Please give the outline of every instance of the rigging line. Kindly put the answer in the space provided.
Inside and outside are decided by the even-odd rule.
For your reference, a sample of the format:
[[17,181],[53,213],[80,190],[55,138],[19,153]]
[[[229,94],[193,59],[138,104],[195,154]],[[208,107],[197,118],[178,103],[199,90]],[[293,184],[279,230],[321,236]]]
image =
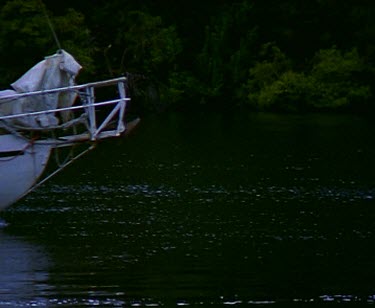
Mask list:
[[53,25],[46,9],[46,7],[43,2],[42,0],[39,0],[41,8],[42,8],[44,14],[50,29],[53,35],[55,41],[59,50],[62,50],[61,45],[56,33]]
[[59,167],[54,171],[50,174],[48,175],[29,189],[23,196],[24,196],[33,191],[44,183],[52,177],[64,169],[72,163],[87,153],[95,148],[95,145],[93,144],[88,148],[82,151],[78,154],[73,157],[63,165]]

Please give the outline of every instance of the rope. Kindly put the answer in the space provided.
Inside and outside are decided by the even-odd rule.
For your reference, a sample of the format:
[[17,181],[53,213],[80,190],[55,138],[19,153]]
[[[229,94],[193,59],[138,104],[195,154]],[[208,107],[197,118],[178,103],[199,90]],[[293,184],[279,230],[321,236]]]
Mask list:
[[88,152],[95,148],[95,145],[91,145],[90,147],[85,150],[84,150],[77,155],[72,158],[68,161],[67,160],[66,164],[59,167],[55,171],[51,173],[43,179],[30,188],[23,196],[24,196],[31,192],[40,186],[52,177],[68,166],[76,160],[83,156],[84,155]]
[[56,33],[53,25],[49,17],[48,13],[44,4],[42,0],[39,0],[41,8],[45,16],[49,27],[53,35],[55,41],[59,50],[63,49],[62,48],[59,40]]
[[[69,161],[70,160],[74,157],[74,146],[72,146],[69,151],[69,152],[66,156],[63,162],[60,161],[59,149],[57,148],[54,149],[54,152],[55,162],[58,168],[60,168],[66,165]],[[51,133],[52,139],[57,139],[55,133],[56,132],[53,132]]]

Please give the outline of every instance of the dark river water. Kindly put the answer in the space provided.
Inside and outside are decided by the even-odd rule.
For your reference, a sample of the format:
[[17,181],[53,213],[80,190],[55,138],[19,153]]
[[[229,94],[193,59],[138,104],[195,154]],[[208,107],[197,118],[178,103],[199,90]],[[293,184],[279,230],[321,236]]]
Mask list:
[[109,307],[170,307],[185,306],[200,307],[231,306],[269,306],[281,304],[288,306],[355,304],[375,304],[375,121],[355,116],[242,114],[194,114],[186,115],[168,114],[144,118],[135,132],[126,139],[104,142],[95,150],[0,215],[8,225],[0,228],[0,307],[62,307],[66,306]]

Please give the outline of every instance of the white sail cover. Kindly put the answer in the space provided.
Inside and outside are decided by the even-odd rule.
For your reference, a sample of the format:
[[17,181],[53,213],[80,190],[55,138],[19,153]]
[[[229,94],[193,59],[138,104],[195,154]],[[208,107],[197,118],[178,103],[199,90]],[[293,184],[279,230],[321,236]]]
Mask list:
[[[75,79],[82,67],[69,53],[63,50],[59,50],[56,54],[47,57],[42,61],[38,63],[11,85],[13,90],[0,91],[0,115],[9,115],[33,112],[72,106],[77,95],[72,92],[62,92],[15,99],[1,100],[1,97],[8,96],[14,94],[45,90],[70,86],[74,85]],[[14,119],[13,123],[28,128],[46,128],[56,126],[59,122],[53,113],[30,116]]]

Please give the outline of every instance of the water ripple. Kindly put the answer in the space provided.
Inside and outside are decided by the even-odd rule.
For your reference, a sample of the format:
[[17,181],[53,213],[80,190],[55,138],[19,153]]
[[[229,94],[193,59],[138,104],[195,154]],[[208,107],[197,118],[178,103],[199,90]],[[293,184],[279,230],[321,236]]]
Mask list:
[[[273,299],[222,299],[224,298],[216,299],[178,300],[172,306],[181,307],[196,307],[241,306],[265,306],[282,304],[294,307],[295,304],[304,304],[308,305],[325,304],[375,304],[375,295],[363,296],[348,294],[336,294],[330,295],[326,294],[320,296],[308,298],[293,298],[289,299],[285,298]],[[83,298],[48,298],[50,299],[41,298],[29,301],[4,301],[0,300],[0,306],[3,307],[87,307],[163,307],[171,305],[171,302],[165,303],[163,301],[150,299],[123,299],[117,296],[113,297],[109,296],[104,298],[97,297]]]
[[145,184],[133,185],[94,185],[86,184],[84,185],[47,185],[28,197],[23,203],[43,201],[52,201],[59,207],[59,211],[67,211],[71,210],[71,206],[65,206],[62,204],[92,203],[96,204],[112,202],[112,204],[121,204],[128,200],[129,202],[133,200],[140,204],[148,203],[155,204],[159,202],[182,200],[188,203],[209,204],[219,201],[232,204],[239,204],[243,203],[250,204],[261,201],[269,201],[286,204],[292,201],[297,201],[301,203],[318,202],[340,202],[343,204],[348,204],[360,201],[372,201],[375,197],[375,189],[355,187],[342,188],[334,186],[330,187],[317,185],[313,187],[295,186],[288,187],[272,185],[263,185],[228,187],[217,185],[212,185],[204,187],[187,186],[181,189],[175,187],[161,186],[154,186]]

